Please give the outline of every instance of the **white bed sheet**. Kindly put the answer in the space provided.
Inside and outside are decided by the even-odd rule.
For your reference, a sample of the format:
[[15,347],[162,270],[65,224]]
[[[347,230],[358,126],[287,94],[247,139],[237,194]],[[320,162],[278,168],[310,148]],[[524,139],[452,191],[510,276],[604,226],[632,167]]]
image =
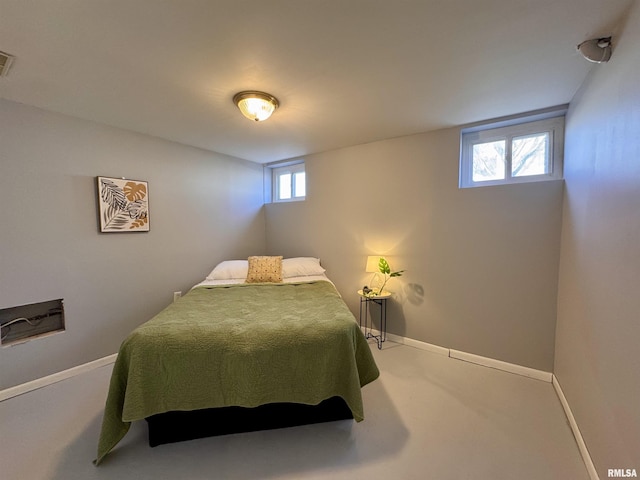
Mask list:
[[[335,285],[326,275],[322,274],[323,275],[301,276],[295,277],[291,277],[283,279],[283,283],[300,283],[316,281],[322,280],[327,281]],[[245,283],[245,279],[235,279],[213,280],[208,280],[206,279],[201,282],[195,285],[192,288],[203,286],[227,285],[240,284]]]

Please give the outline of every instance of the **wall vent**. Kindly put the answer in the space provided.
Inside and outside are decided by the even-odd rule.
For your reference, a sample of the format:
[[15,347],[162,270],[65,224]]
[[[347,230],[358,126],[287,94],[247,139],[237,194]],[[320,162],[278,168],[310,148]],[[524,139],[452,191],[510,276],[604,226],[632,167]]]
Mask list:
[[1,333],[0,344],[4,346],[21,343],[34,338],[65,330],[63,300],[59,299],[32,304],[0,309],[0,329]]
[[5,76],[6,76],[11,65],[14,59],[14,57],[6,53],[2,52],[0,52],[0,77]]

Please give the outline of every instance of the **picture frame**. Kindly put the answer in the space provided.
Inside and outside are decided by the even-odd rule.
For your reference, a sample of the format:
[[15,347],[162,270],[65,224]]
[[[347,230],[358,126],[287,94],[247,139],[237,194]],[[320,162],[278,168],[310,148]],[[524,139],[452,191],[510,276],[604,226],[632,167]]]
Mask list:
[[150,232],[149,213],[149,195],[148,182],[144,181],[112,177],[100,176],[96,177],[97,184],[99,225],[100,232],[105,233]]

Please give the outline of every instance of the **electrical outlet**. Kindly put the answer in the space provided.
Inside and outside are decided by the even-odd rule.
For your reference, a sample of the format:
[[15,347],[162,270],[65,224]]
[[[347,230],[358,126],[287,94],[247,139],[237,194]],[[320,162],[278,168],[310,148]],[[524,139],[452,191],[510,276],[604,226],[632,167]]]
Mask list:
[[181,296],[181,291],[177,291],[173,293],[173,300],[174,302],[178,300]]

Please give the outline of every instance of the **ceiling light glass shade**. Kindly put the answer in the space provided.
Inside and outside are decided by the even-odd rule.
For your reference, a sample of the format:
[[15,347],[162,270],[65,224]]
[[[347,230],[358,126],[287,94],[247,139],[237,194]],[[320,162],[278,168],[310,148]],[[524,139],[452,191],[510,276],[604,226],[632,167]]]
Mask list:
[[273,96],[264,92],[254,91],[245,91],[237,93],[234,97],[233,100],[245,117],[256,122],[268,119],[278,106],[279,104],[278,100]]
[[612,52],[611,37],[605,37],[588,40],[583,42],[577,46],[578,52],[587,60],[594,63],[604,63],[609,61]]

